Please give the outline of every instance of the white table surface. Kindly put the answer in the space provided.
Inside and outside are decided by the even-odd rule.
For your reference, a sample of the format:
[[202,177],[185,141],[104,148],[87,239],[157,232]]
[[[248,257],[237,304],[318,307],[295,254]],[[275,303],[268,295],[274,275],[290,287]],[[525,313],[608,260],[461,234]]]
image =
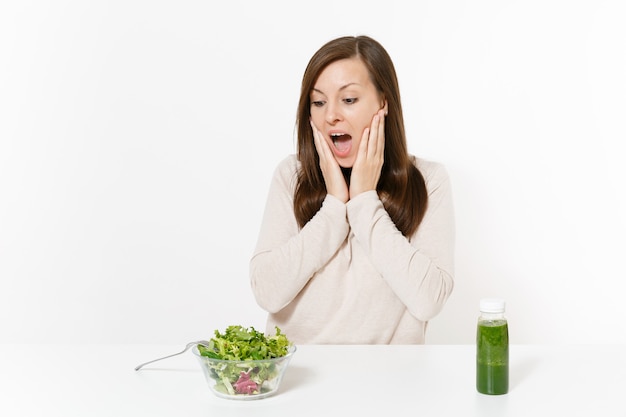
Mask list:
[[556,346],[516,345],[510,347],[510,392],[502,396],[486,396],[475,391],[475,347],[471,345],[365,346],[335,346],[305,345],[299,346],[283,379],[280,390],[275,396],[255,401],[237,401],[218,398],[210,392],[195,358],[191,352],[148,365],[139,371],[133,369],[138,364],[182,350],[183,345],[0,345],[0,416],[256,416],[342,416],[406,414],[412,416],[603,416],[626,416],[626,345]]

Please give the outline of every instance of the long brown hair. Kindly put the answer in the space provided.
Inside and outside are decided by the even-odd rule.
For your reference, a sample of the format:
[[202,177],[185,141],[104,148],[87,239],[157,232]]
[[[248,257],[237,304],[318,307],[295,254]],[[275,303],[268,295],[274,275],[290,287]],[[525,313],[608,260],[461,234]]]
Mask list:
[[297,155],[301,165],[298,174],[294,197],[294,210],[299,226],[303,227],[319,210],[327,193],[324,179],[321,171],[310,124],[310,94],[321,72],[330,64],[339,60],[357,57],[364,63],[377,90],[387,102],[388,112],[385,121],[385,139],[384,162],[377,190],[385,208],[398,229],[408,238],[417,230],[426,210],[428,197],[424,179],[422,175],[412,162],[408,153],[404,125],[398,82],[393,62],[384,48],[378,42],[367,36],[348,36],[329,41],[316,52],[308,63],[303,77],[297,115]]

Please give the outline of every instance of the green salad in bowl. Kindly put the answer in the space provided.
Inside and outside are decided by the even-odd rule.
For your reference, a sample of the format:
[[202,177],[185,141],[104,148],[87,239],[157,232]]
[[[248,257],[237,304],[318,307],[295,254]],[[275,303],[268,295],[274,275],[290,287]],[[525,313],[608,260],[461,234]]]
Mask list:
[[209,340],[208,346],[197,345],[192,351],[198,360],[211,390],[219,397],[231,399],[259,399],[275,394],[278,389],[283,376],[292,357],[297,348],[277,326],[275,334],[270,336],[257,331],[252,327],[248,328],[233,325],[226,328],[223,333],[216,329],[214,337]]

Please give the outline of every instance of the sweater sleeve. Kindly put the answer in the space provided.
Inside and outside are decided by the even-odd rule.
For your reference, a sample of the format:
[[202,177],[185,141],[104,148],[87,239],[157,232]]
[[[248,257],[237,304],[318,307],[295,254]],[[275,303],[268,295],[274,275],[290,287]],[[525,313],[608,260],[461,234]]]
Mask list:
[[455,230],[450,181],[445,169],[441,164],[431,163],[434,167],[425,177],[429,198],[427,211],[417,231],[409,240],[397,229],[375,191],[365,192],[347,203],[348,219],[356,238],[368,255],[373,264],[394,292],[415,318],[422,321],[428,321],[439,313],[453,289],[454,263],[454,238]]
[[252,291],[259,306],[270,313],[276,313],[290,303],[304,287],[314,274],[326,264],[337,251],[348,235],[349,227],[346,216],[346,205],[334,196],[327,195],[319,211],[301,230],[295,218],[293,206],[294,185],[296,180],[296,156],[291,156],[279,164],[274,173],[270,188],[256,248],[250,262],[250,276]]

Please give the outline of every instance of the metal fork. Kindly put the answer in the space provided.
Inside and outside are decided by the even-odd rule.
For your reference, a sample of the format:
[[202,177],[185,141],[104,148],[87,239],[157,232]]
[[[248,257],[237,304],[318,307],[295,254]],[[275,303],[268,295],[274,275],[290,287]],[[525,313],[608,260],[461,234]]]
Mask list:
[[185,348],[180,352],[176,353],[163,357],[149,361],[139,365],[135,368],[136,371],[140,369],[144,366],[151,363],[165,359],[185,353],[188,350],[192,347],[197,345],[201,345],[208,348],[209,346],[209,342],[204,340],[200,340],[200,341],[191,342],[187,344]]

